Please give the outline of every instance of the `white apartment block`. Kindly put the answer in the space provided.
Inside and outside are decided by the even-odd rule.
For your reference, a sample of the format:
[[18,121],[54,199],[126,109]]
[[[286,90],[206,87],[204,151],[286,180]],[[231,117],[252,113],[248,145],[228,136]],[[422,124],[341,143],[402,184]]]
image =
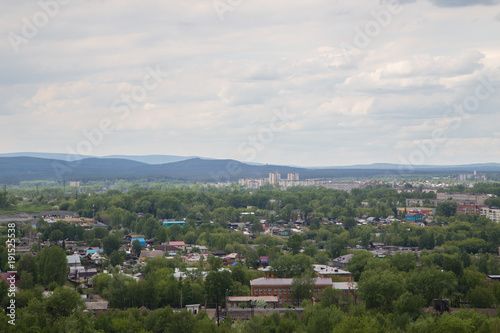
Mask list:
[[281,174],[278,172],[274,172],[276,173],[269,173],[269,183],[274,185],[275,184],[279,183],[281,179]]
[[472,203],[478,205],[484,205],[484,201],[489,198],[491,197],[486,194],[481,194],[459,193],[454,193],[447,192],[443,193],[437,193],[437,197],[436,198],[437,200],[448,201],[454,201],[459,203],[463,202],[462,204]]
[[480,215],[486,216],[488,218],[497,223],[499,223],[500,221],[500,208],[494,208],[486,207],[482,207],[480,213]]

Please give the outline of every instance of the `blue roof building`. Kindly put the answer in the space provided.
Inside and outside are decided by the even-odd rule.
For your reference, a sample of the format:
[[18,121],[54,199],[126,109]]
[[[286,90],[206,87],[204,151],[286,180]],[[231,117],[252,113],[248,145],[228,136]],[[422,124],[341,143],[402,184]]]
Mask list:
[[166,226],[169,227],[173,225],[178,225],[182,227],[183,225],[184,227],[185,221],[171,221],[170,220],[162,222],[162,226]]
[[405,220],[409,222],[422,222],[424,217],[424,214],[418,213],[409,213],[405,215]]
[[145,247],[146,245],[145,239],[143,238],[132,238],[131,241],[132,245],[134,241],[137,240],[140,242],[141,246]]
[[90,255],[98,252],[99,253],[103,253],[103,249],[97,248],[99,249],[88,249],[87,248],[86,253],[87,255],[91,254]]

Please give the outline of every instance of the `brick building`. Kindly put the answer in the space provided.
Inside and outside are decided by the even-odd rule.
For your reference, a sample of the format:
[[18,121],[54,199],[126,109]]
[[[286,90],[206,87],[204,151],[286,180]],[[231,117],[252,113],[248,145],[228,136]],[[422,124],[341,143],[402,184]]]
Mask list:
[[456,210],[456,214],[461,214],[476,215],[480,215],[481,213],[481,209],[487,206],[475,205],[457,205]]
[[[278,304],[293,304],[297,305],[298,302],[292,298],[292,294],[291,287],[293,279],[291,278],[277,278],[273,279],[267,278],[260,278],[250,281],[251,287],[251,296],[277,296],[279,300]],[[315,284],[313,294],[316,298],[327,287],[333,287],[334,285],[331,278],[318,278],[315,279]]]

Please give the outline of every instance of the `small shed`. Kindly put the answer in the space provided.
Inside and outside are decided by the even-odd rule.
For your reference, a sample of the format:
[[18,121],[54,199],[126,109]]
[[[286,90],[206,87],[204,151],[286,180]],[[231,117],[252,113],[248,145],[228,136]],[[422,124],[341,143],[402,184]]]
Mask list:
[[186,305],[185,308],[186,308],[188,312],[190,312],[194,315],[198,314],[200,310],[201,306],[200,304],[189,304],[191,305]]

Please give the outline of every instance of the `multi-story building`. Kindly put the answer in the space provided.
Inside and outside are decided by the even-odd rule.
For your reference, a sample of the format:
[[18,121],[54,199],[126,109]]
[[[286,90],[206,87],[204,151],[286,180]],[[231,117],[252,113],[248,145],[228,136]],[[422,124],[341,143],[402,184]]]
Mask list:
[[429,204],[437,206],[439,203],[449,201],[455,202],[459,205],[477,205],[481,206],[484,205],[484,201],[490,197],[485,194],[479,194],[457,193],[437,193],[437,199],[414,198],[410,198],[406,199],[406,206],[413,206],[418,204],[423,205]]
[[436,206],[441,202],[445,201],[447,200],[429,199],[413,198],[410,198],[406,199],[406,206],[416,206],[417,204],[421,206],[429,205],[433,205]]
[[435,188],[393,188],[399,193],[411,193],[415,191],[419,191],[421,193],[428,193],[432,192],[437,193],[439,189]]
[[481,215],[481,209],[483,208],[487,208],[487,206],[475,205],[457,205],[456,210],[456,214],[460,214],[477,215]]
[[353,188],[362,188],[364,184],[357,182],[334,182],[317,179],[308,179],[300,180],[299,173],[288,173],[286,179],[282,179],[279,172],[272,173],[269,173],[269,177],[263,178],[242,178],[237,181],[240,186],[245,186],[249,188],[257,189],[267,183],[274,185],[279,185],[285,191],[288,187],[297,186],[318,186],[350,192]]
[[241,186],[245,186],[249,188],[259,189],[261,186],[269,182],[269,178],[242,178],[238,180],[238,184]]
[[348,192],[349,192],[353,189],[362,187],[362,184],[357,182],[327,182],[322,185],[323,186],[330,189],[341,190]]
[[463,181],[471,179],[476,180],[487,180],[487,175],[485,174],[480,174],[475,171],[472,173],[467,173],[459,174],[457,177],[457,179]]
[[[264,277],[256,279],[250,281],[251,287],[251,296],[277,296],[279,300],[279,304],[293,304],[298,305],[302,300],[293,299],[292,294],[291,287],[293,279],[291,278],[265,278]],[[334,287],[334,285],[331,278],[321,278],[319,277],[315,279],[315,284],[313,294],[315,297],[319,297],[319,294],[327,287]]]
[[279,183],[281,179],[281,174],[279,172],[275,172],[273,173],[269,173],[269,183],[273,185],[275,184],[279,184]]
[[424,214],[420,213],[407,213],[405,216],[405,221],[410,222],[422,222],[424,218]]
[[456,202],[460,204],[467,204],[471,203],[477,205],[484,205],[484,201],[490,197],[486,194],[462,193],[457,193],[445,192],[443,193],[437,193],[437,200],[442,201],[452,201]]
[[500,221],[500,208],[492,208],[485,206],[481,208],[480,216],[481,215],[485,216],[495,222],[499,223]]
[[431,216],[435,214],[436,210],[436,208],[421,207],[414,207],[409,206],[405,207],[398,207],[397,209],[399,217],[400,216],[404,215],[407,213],[421,213],[425,215],[426,216]]

